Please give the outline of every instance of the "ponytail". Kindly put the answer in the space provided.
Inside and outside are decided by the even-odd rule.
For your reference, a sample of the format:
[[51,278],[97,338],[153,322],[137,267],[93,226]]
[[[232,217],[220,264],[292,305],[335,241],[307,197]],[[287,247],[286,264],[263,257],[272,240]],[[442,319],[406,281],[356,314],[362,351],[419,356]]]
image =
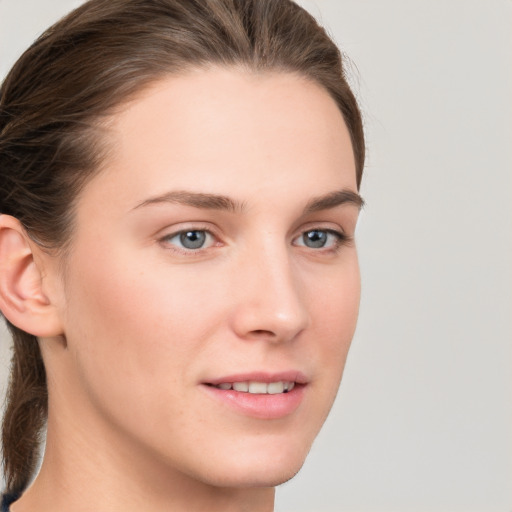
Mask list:
[[9,328],[13,334],[14,346],[9,384],[6,399],[2,431],[3,468],[6,485],[6,492],[10,494],[19,494],[26,488],[33,476],[38,463],[41,438],[47,415],[47,398],[46,375],[37,339],[33,336],[17,329],[7,322]]

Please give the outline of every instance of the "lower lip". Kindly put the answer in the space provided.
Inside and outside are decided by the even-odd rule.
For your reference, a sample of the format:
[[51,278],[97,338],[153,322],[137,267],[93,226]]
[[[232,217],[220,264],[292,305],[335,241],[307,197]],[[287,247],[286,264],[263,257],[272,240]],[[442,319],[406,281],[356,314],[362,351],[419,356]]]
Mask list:
[[297,410],[301,403],[304,396],[305,385],[297,385],[290,391],[286,393],[272,394],[254,394],[246,392],[240,392],[233,390],[222,390],[213,386],[203,385],[202,387],[215,399],[220,401],[237,412],[244,415],[260,419],[266,420],[283,418],[290,415]]

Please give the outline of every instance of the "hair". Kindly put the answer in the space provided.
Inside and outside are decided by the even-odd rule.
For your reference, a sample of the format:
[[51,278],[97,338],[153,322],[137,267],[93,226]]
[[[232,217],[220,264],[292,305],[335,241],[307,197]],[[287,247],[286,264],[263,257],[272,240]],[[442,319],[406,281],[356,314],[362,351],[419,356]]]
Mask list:
[[[256,71],[278,71],[294,73],[313,81],[325,88],[338,105],[351,137],[356,166],[357,187],[361,182],[365,149],[361,117],[355,98],[348,85],[341,53],[326,33],[306,11],[289,0],[90,0],[43,33],[14,65],[0,89],[0,214],[12,215],[19,220],[30,237],[46,250],[64,250],[73,230],[73,208],[80,190],[100,168],[107,148],[102,136],[102,121],[146,86],[167,75],[212,65],[239,66]],[[21,330],[7,321],[14,343],[2,434],[4,471],[8,493],[20,493],[28,485],[37,465],[41,440],[47,418],[48,400],[45,369],[36,337]]]

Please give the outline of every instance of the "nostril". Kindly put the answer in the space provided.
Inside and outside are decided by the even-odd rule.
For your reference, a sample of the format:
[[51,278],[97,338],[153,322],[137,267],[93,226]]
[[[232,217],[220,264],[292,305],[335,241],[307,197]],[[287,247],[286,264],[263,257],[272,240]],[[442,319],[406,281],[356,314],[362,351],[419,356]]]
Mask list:
[[256,329],[248,331],[245,337],[246,339],[255,341],[258,340],[264,340],[270,342],[275,341],[279,339],[279,335],[272,330],[268,329]]
[[275,333],[269,330],[266,330],[259,329],[251,331],[252,334],[259,336],[275,336]]

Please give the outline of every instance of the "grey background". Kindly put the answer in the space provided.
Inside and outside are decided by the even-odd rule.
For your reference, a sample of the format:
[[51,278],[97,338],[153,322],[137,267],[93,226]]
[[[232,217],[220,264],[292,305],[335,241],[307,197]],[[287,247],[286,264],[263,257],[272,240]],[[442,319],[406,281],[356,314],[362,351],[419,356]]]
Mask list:
[[[363,192],[367,205],[357,229],[363,281],[360,321],[337,402],[301,473],[278,491],[277,512],[385,512],[512,512],[512,40],[512,2],[508,0],[320,0],[300,2],[322,21],[354,62],[349,71],[364,112],[369,152]],[[80,2],[75,0],[0,0],[0,77],[5,74],[21,51],[48,25]],[[0,387],[4,387],[9,351],[8,336],[1,335]]]

